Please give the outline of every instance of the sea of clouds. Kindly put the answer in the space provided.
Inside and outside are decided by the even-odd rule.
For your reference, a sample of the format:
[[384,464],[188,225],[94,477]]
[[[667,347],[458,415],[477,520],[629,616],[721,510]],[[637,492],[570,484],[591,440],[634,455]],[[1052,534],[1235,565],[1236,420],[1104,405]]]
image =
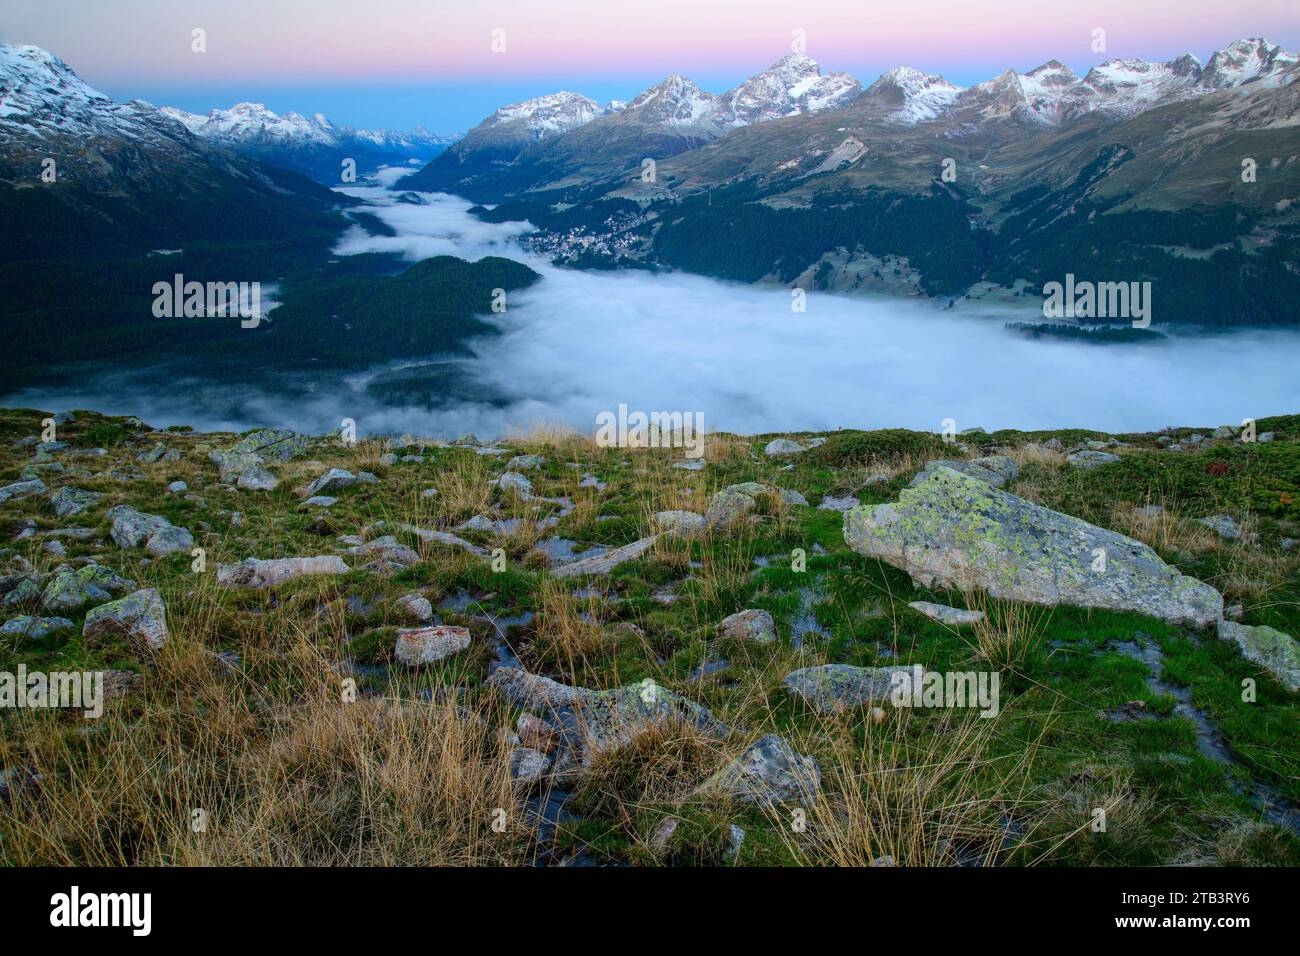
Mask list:
[[373,237],[357,226],[341,238],[336,253],[396,252],[413,261],[435,255],[503,255],[523,261],[544,276],[534,287],[509,295],[507,312],[488,317],[501,333],[473,341],[465,369],[492,394],[505,395],[505,404],[462,401],[437,409],[383,406],[364,391],[378,368],[332,379],[290,375],[263,387],[206,384],[198,368],[115,369],[84,379],[76,389],[33,389],[6,399],[6,404],[61,410],[80,407],[139,416],[156,425],[187,423],[204,430],[272,425],[322,433],[353,417],[363,432],[498,435],[542,421],[591,430],[599,413],[627,405],[630,410],[703,412],[706,428],[743,432],[890,427],[938,430],[948,418],[960,429],[1088,427],[1116,432],[1157,429],[1169,425],[1210,426],[1300,410],[1300,331],[1243,331],[1214,335],[1178,335],[1155,344],[1099,345],[1028,339],[1004,329],[1004,323],[1033,315],[994,303],[966,303],[950,311],[930,301],[808,293],[805,313],[792,312],[790,290],[742,285],[687,275],[565,270],[524,251],[516,240],[532,228],[526,223],[486,224],[468,214],[469,202],[447,195],[424,195],[425,205],[398,202],[400,169],[383,174],[383,185],[352,187],[398,235]]

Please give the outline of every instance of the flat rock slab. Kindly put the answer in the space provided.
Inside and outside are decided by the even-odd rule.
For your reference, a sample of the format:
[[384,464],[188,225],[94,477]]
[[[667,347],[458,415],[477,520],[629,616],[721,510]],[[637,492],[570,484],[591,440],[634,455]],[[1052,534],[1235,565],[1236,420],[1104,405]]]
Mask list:
[[338,574],[347,573],[350,569],[340,556],[328,555],[320,556],[261,560],[250,558],[236,564],[219,566],[217,576],[218,583],[224,586],[259,588],[277,585],[285,581],[304,576]]
[[865,668],[841,664],[827,664],[793,671],[785,677],[783,683],[788,692],[800,698],[819,713],[831,713],[869,705],[888,697],[898,674],[906,675],[909,681],[912,677],[912,668],[904,667]]
[[119,505],[106,512],[111,524],[110,535],[117,546],[124,549],[137,547],[143,544],[146,550],[155,557],[162,557],[179,552],[188,553],[194,546],[193,536],[187,529],[176,526],[162,516],[141,512],[127,505]]
[[594,556],[563,565],[551,572],[558,577],[568,577],[607,574],[620,564],[639,557],[651,547],[657,538],[656,534]]
[[1216,590],[1164,563],[1151,548],[1131,538],[1029,502],[955,470],[940,467],[922,484],[903,490],[897,503],[853,508],[844,515],[844,539],[858,554],[882,559],[902,569],[924,586],[983,590],[996,598],[1051,606],[1064,605],[1136,612],[1174,623],[1206,627],[1222,618],[1223,598]]
[[949,625],[958,626],[973,624],[985,619],[984,611],[960,609],[931,602],[918,601],[909,603],[909,607],[933,619]]

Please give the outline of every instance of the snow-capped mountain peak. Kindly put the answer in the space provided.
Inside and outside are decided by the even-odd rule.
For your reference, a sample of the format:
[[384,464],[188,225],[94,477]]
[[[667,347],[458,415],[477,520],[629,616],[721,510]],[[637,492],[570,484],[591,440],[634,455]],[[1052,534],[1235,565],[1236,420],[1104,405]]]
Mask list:
[[227,109],[213,109],[205,117],[168,107],[162,109],[163,114],[175,119],[200,138],[232,144],[338,145],[339,138],[334,128],[325,117],[318,113],[309,119],[296,112],[279,115],[261,103],[241,102]]
[[1263,38],[1246,38],[1237,41],[1212,55],[1200,77],[1201,86],[1211,89],[1221,89],[1259,82],[1276,86],[1279,75],[1300,60],[1296,53],[1287,51]]
[[560,91],[498,108],[495,113],[480,125],[485,128],[497,127],[509,124],[523,127],[537,140],[584,125],[604,113],[599,104],[583,95],[566,91]]
[[659,125],[676,127],[700,125],[708,118],[717,98],[712,94],[703,90],[691,80],[678,74],[673,74],[639,95],[628,104],[621,114],[629,119]]
[[928,74],[908,66],[902,66],[890,70],[880,76],[866,91],[867,96],[886,105],[890,109],[886,115],[888,121],[910,125],[935,119],[951,104],[963,88],[948,81],[939,74]]
[[721,127],[737,127],[803,113],[812,113],[845,105],[863,93],[862,85],[854,78],[844,73],[822,74],[816,61],[804,54],[792,53],[785,55],[768,69],[750,78],[736,88],[720,96],[713,118]]

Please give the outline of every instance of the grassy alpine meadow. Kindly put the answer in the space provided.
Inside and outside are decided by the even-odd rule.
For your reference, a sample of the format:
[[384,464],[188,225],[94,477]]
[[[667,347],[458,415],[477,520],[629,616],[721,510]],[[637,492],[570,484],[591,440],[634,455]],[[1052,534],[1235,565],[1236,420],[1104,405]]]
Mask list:
[[[548,425],[493,440],[301,436],[279,431],[208,435],[83,412],[0,411],[0,519],[3,605],[0,668],[12,680],[0,721],[0,860],[9,865],[331,865],[938,866],[1295,865],[1300,863],[1300,698],[1293,688],[1300,619],[1300,415],[1258,420],[1252,432],[1207,426],[1146,433],[968,431],[953,438],[898,429],[762,436],[711,434],[698,461],[676,448],[601,448],[591,437]],[[931,580],[849,543],[846,522],[960,475],[937,460],[980,471],[977,459],[1004,469],[1001,494],[1113,532],[1223,596],[1223,618],[1273,642],[1249,657],[1228,631],[1149,610],[1021,600],[1004,588],[957,586],[962,574]],[[18,674],[100,674],[101,707],[19,705]],[[897,674],[966,675],[981,695],[899,698]],[[977,529],[959,514],[954,561]],[[940,618],[914,608],[916,601],[943,606]]]

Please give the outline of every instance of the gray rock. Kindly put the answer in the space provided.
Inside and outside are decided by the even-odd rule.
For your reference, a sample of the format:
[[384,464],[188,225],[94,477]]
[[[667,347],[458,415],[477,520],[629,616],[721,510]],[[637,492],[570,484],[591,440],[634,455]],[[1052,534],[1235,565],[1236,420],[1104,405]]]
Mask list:
[[498,478],[489,484],[503,491],[512,491],[518,494],[529,494],[533,491],[531,481],[524,475],[511,471],[506,471]]
[[298,577],[328,574],[345,574],[351,569],[338,555],[321,556],[285,558],[264,560],[248,558],[237,564],[223,565],[218,568],[217,580],[222,586],[258,588],[273,586]]
[[547,461],[543,456],[529,454],[516,456],[507,461],[506,468],[508,472],[516,472],[535,469],[543,467]]
[[780,494],[781,498],[786,504],[791,505],[806,507],[810,506],[805,496],[796,490],[788,489],[781,489]]
[[711,500],[705,515],[705,521],[708,527],[724,527],[743,519],[757,510],[760,497],[769,496],[776,497],[778,493],[775,488],[765,484],[754,482],[747,482],[725,487],[714,495]]
[[99,493],[74,487],[66,486],[59,489],[50,496],[50,502],[56,515],[61,518],[77,515],[93,507],[103,496]]
[[1275,440],[1275,432],[1264,432],[1257,435],[1257,441],[1263,443],[1269,443]]
[[960,472],[995,487],[999,487],[1018,476],[1019,468],[1015,461],[1005,456],[989,456],[970,460],[942,460],[928,462],[923,470],[918,473],[909,484],[913,487],[928,479],[938,467],[946,467]]
[[675,463],[671,466],[675,469],[689,471],[702,471],[705,467],[705,461],[701,458],[694,458]]
[[769,644],[775,642],[777,638],[775,623],[770,613],[760,609],[746,609],[724,618],[719,625],[721,637],[746,641],[762,644]]
[[1238,427],[1233,425],[1220,425],[1214,431],[1212,437],[1215,439],[1224,439],[1237,437]]
[[175,494],[179,494],[188,490],[189,486],[184,480],[178,480],[171,483],[167,486],[167,490],[171,493]]
[[503,666],[493,671],[486,680],[486,685],[492,687],[510,703],[533,713],[547,713],[573,706],[583,691],[579,688],[560,683],[542,675],[536,675],[517,667]]
[[317,495],[307,499],[302,503],[302,507],[316,507],[327,508],[331,507],[337,502],[338,498],[321,495]]
[[918,601],[909,603],[909,607],[931,618],[953,626],[959,626],[977,623],[985,618],[984,612],[976,610],[968,610],[955,608],[931,602]]
[[107,515],[112,523],[110,534],[115,544],[122,548],[134,548],[143,544],[148,552],[155,557],[161,557],[178,552],[189,552],[193,547],[193,538],[188,530],[173,525],[163,517],[141,512],[127,505],[118,505],[108,511]]
[[468,648],[471,640],[469,630],[464,627],[444,625],[398,630],[394,653],[397,661],[410,667],[416,667],[442,660]]
[[1225,514],[1221,514],[1197,519],[1198,523],[1212,530],[1222,538],[1226,540],[1239,540],[1242,536],[1242,530],[1235,520],[1230,516]]
[[405,567],[418,563],[420,559],[418,552],[399,542],[392,536],[382,536],[371,541],[348,548],[348,553],[364,558],[374,559],[393,566]]
[[35,640],[43,639],[60,630],[69,629],[74,626],[71,620],[61,617],[37,617],[29,615],[20,615],[0,625],[0,635],[8,637],[20,637]]
[[426,624],[433,620],[433,609],[430,601],[416,591],[404,595],[396,602],[395,609],[406,618],[417,623]]
[[865,668],[842,664],[827,664],[795,670],[786,676],[783,683],[789,693],[799,698],[820,713],[831,713],[872,704],[887,697],[900,674],[911,680],[912,670],[906,667],[889,667]]
[[816,507],[821,510],[830,510],[842,512],[846,512],[851,508],[858,506],[860,502],[856,496],[846,496],[838,498],[826,495]]
[[73,611],[88,604],[105,602],[134,588],[135,582],[120,576],[110,568],[95,563],[73,570],[62,570],[55,573],[46,581],[40,596],[41,607],[47,611],[58,612]]
[[580,559],[554,569],[552,573],[557,577],[568,577],[607,574],[620,564],[639,557],[653,545],[658,536],[656,534],[590,557]]
[[654,530],[658,532],[678,535],[684,537],[691,537],[702,533],[705,528],[705,517],[695,512],[677,510],[654,513],[651,524]]
[[271,461],[287,461],[303,453],[308,445],[308,439],[291,431],[280,429],[257,429],[242,437],[231,449],[211,452],[209,458],[217,464],[223,478],[241,473],[252,464],[260,464]]
[[436,488],[429,487],[422,490],[420,494],[420,498],[429,499],[435,497],[438,493]]
[[240,474],[236,483],[237,487],[244,490],[257,491],[273,491],[279,486],[279,479],[268,470],[260,463],[250,463]]
[[45,494],[48,489],[44,482],[37,478],[12,483],[0,488],[0,504],[10,501],[15,501],[39,494]]
[[118,634],[126,636],[146,650],[157,650],[163,647],[168,637],[165,609],[158,589],[146,588],[135,592],[123,598],[94,608],[87,614],[83,627],[83,635],[88,642],[97,640],[105,636]]
[[510,777],[515,784],[522,787],[530,787],[538,783],[544,778],[552,763],[549,756],[535,749],[523,747],[513,749],[509,758]]
[[767,735],[748,747],[745,751],[711,778],[705,785],[705,789],[717,789],[744,803],[768,804],[801,802],[815,798],[820,788],[821,775],[816,761],[811,757],[797,753],[785,739],[775,735]]
[[[940,469],[922,485],[903,490],[897,503],[854,508],[845,514],[844,539],[856,552],[868,557],[878,557],[902,569],[926,587],[985,590],[995,598],[1054,606],[1061,604],[1142,613],[1173,623],[1207,627],[1222,616],[1223,599],[1216,590],[1164,563],[1152,549],[1141,542],[1029,502],[949,469]],[[1105,554],[1105,571],[1093,569],[1098,553]]]
[[1288,635],[1267,626],[1250,626],[1222,619],[1218,624],[1218,635],[1220,639],[1235,642],[1241,650],[1242,656],[1272,673],[1280,683],[1293,692],[1300,691],[1300,643]]
[[1095,450],[1082,450],[1067,456],[1067,462],[1072,467],[1086,469],[1091,469],[1106,464],[1120,461],[1120,457],[1111,453]]
[[328,491],[335,491],[352,485],[358,482],[358,476],[344,469],[338,468],[331,468],[308,485],[307,493],[310,498]]
[[765,447],[764,452],[768,457],[783,457],[808,451],[807,446],[789,439],[779,438],[768,443]]

